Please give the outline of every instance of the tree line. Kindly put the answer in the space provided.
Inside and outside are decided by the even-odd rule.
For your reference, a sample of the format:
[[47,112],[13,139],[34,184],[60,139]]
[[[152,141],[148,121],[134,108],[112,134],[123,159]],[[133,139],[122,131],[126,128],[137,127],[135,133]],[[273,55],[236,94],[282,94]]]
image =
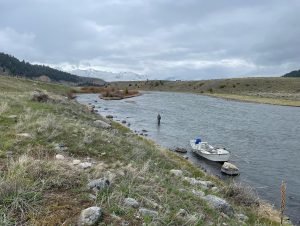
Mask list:
[[34,65],[24,61],[25,60],[21,61],[13,56],[0,52],[0,75],[1,72],[9,75],[26,77],[31,79],[35,79],[43,75],[49,77],[52,81],[61,82],[69,82],[74,83],[80,85],[95,85],[103,83],[103,80],[99,79],[93,78],[82,77],[65,72],[43,65]]

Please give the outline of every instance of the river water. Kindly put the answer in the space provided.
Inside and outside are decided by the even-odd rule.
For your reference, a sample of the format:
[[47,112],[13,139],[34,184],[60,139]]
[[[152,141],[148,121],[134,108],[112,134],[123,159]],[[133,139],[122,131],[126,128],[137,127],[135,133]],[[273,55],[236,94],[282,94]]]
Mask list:
[[[231,153],[231,162],[238,166],[240,170],[240,176],[235,177],[234,180],[247,184],[254,188],[261,198],[265,199],[276,206],[280,206],[280,186],[282,181],[286,181],[287,191],[287,214],[296,225],[300,219],[300,108],[229,101],[200,95],[165,92],[145,92],[142,96],[116,101],[107,101],[99,99],[97,94],[86,94],[78,96],[77,100],[81,103],[93,103],[101,115],[113,115],[115,120],[126,120],[133,131],[147,130],[148,136],[159,144],[168,148],[181,147],[187,148],[190,152],[186,154],[192,162],[225,179],[229,178],[220,173],[221,164],[212,163],[196,156],[190,151],[189,140],[199,136],[210,144],[225,146]],[[162,116],[161,125],[157,126],[156,118],[158,113]]]

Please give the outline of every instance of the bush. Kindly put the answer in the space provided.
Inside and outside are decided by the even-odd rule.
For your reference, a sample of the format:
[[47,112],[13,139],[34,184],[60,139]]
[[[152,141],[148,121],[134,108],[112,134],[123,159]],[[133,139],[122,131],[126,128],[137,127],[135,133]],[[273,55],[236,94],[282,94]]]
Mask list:
[[259,200],[258,195],[254,193],[252,189],[249,187],[244,186],[233,182],[223,188],[221,194],[222,192],[225,196],[225,197],[230,199],[234,201],[236,204],[245,206],[250,207],[255,206],[259,206]]
[[219,88],[222,89],[226,87],[226,85],[222,84],[224,85],[220,85]]
[[211,93],[213,93],[213,89],[211,88],[210,88],[207,90]]

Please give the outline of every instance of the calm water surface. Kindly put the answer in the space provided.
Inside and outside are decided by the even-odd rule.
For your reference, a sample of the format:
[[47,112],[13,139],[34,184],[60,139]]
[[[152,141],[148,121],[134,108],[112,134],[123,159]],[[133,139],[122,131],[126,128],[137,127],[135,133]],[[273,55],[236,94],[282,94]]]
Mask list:
[[[230,101],[192,94],[188,94],[164,92],[146,92],[141,96],[118,101],[106,101],[99,99],[98,95],[88,94],[78,96],[78,101],[82,103],[93,103],[102,115],[112,114],[116,120],[125,120],[131,124],[130,129],[140,131],[146,129],[149,137],[161,145],[169,148],[178,147],[184,147],[189,150],[187,154],[190,160],[214,174],[227,178],[220,174],[220,164],[207,161],[190,153],[189,140],[199,136],[204,140],[213,145],[223,145],[232,152],[231,161],[240,168],[241,175],[234,179],[253,186],[261,197],[278,206],[280,205],[280,186],[283,179],[287,185],[287,213],[295,224],[300,220],[300,108],[247,103]],[[159,112],[162,116],[161,125],[157,126],[156,117]]]

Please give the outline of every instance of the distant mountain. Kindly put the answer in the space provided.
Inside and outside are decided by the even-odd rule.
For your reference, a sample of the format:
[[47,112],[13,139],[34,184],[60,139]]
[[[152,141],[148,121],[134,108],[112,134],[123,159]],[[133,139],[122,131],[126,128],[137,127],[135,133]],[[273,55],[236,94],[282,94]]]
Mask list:
[[285,77],[300,77],[300,70],[296,70],[291,72],[290,72],[282,76]]
[[14,57],[10,55],[0,52],[0,75],[3,74],[13,76],[19,76],[28,78],[33,79],[40,79],[44,81],[52,81],[59,82],[70,83],[81,86],[95,85],[100,86],[106,84],[103,80],[95,78],[82,77],[69,73],[58,70],[47,66],[41,65],[34,65],[24,61],[25,60],[21,61]]
[[77,69],[68,71],[69,72],[76,75],[80,76],[89,77],[93,77],[100,78],[104,80],[109,82],[116,81],[138,81],[147,80],[147,77],[144,75],[139,74],[131,72],[124,72],[116,73],[104,71],[97,70],[91,69],[81,70],[83,69]]

